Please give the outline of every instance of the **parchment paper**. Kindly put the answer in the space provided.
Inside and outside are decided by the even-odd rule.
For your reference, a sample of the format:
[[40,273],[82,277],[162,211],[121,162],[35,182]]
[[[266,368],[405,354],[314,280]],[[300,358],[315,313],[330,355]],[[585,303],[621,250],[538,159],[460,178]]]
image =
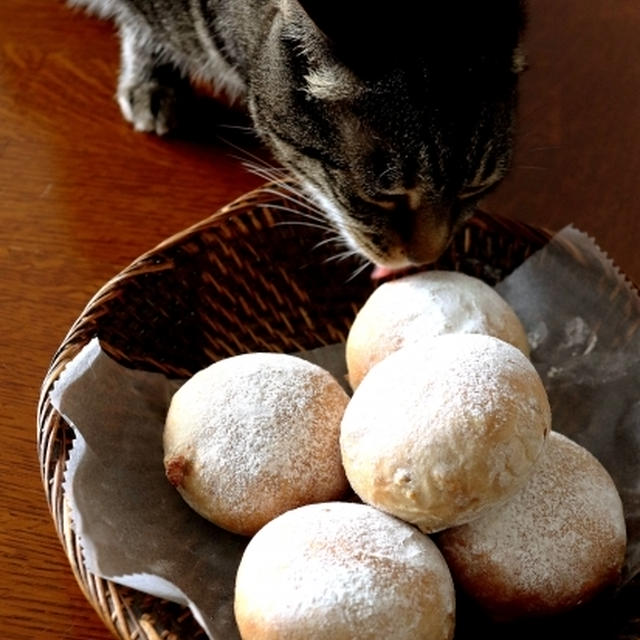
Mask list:
[[628,581],[640,571],[640,299],[637,292],[591,239],[574,227],[567,227],[542,250],[533,255],[510,276],[496,286],[496,290],[509,302],[525,326],[532,348],[531,359],[542,378],[551,403],[553,428],[580,443],[596,456],[612,476],[623,501],[629,542],[624,581]]
[[[67,366],[52,391],[52,403],[77,432],[66,471],[64,489],[71,504],[73,520],[88,570],[115,582],[189,606],[211,639],[224,640],[239,638],[233,617],[233,591],[235,572],[248,539],[218,529],[193,512],[165,478],[162,460],[162,429],[170,398],[182,382],[168,379],[162,375],[126,369],[108,358],[95,339]],[[542,376],[552,404],[553,428],[568,435],[593,452],[611,473],[623,500],[629,537],[625,582],[640,572],[640,330],[640,297],[589,237],[571,226],[558,233],[550,243],[496,287],[513,307],[525,324],[532,346],[532,361]],[[346,372],[343,345],[332,345],[301,355],[325,367],[343,384]]]

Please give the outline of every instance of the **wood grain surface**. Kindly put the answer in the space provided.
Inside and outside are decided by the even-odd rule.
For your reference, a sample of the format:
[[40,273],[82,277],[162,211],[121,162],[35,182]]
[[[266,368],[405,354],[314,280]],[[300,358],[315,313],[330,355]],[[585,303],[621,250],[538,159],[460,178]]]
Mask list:
[[[113,97],[118,65],[118,43],[112,26],[70,9],[58,0],[4,0],[0,1],[0,503],[0,637],[12,640],[104,640],[111,637],[78,588],[54,529],[42,489],[35,444],[37,399],[51,356],[93,292],[143,252],[260,183],[244,166],[229,141],[253,153],[259,150],[252,138],[235,127],[246,124],[242,116],[201,99],[189,127],[180,136],[164,139],[135,133],[121,118]],[[634,282],[640,283],[639,215],[640,185],[640,4],[635,0],[530,0],[530,21],[526,42],[530,68],[522,79],[521,117],[514,171],[485,205],[485,209],[556,230],[571,223],[591,234]]]

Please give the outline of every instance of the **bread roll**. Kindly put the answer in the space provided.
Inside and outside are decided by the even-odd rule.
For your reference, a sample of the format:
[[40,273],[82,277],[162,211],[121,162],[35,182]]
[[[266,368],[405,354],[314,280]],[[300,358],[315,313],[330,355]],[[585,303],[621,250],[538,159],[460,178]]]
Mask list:
[[626,544],[626,531],[621,501],[613,482],[606,470],[586,449],[555,431],[550,436],[545,452],[531,479],[519,493],[505,505],[466,525],[443,532],[438,537],[438,542],[459,585],[493,617],[502,620],[559,613],[587,601],[605,587],[616,583],[624,560]]
[[439,336],[393,353],[372,369],[355,392],[344,414],[341,429],[341,447],[344,467],[352,487],[362,500],[417,525],[423,532],[433,532],[469,521],[513,495],[528,479],[541,452],[550,426],[550,407],[541,381],[533,366],[520,350],[497,338],[475,334]]
[[240,563],[235,586],[235,615],[243,640],[407,640],[448,640],[453,637],[455,610],[454,590],[449,570],[434,543],[414,528],[369,506],[355,503],[329,503],[304,506],[281,515],[261,529],[250,542]]
[[346,346],[347,365],[350,385],[355,389],[372,366],[402,346],[413,344],[425,338],[450,333],[480,333],[500,338],[519,348],[525,355],[529,356],[529,347],[525,331],[518,317],[502,297],[491,287],[479,279],[452,271],[427,271],[384,283],[374,291],[357,314],[349,333]]
[[294,356],[271,353],[253,353],[233,357],[217,362],[193,376],[173,396],[167,416],[164,432],[165,468],[168,477],[190,506],[204,517],[232,532],[251,535],[272,518],[289,509],[303,504],[340,498],[348,486],[341,464],[339,444],[340,421],[349,398],[334,378],[322,368]]

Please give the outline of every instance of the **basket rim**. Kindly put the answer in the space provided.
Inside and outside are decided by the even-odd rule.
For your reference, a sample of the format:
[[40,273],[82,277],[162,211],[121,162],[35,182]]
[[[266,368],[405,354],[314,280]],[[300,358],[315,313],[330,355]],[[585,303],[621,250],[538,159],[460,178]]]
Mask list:
[[[159,640],[160,636],[151,625],[139,620],[128,607],[124,591],[131,591],[113,582],[90,573],[83,564],[80,546],[74,530],[69,506],[62,483],[68,454],[73,445],[70,438],[63,435],[61,443],[56,440],[64,430],[69,428],[63,417],[51,405],[49,394],[64,368],[87,343],[78,337],[89,312],[127,280],[147,271],[171,268],[170,265],[152,263],[158,253],[172,248],[205,231],[216,227],[235,215],[252,208],[265,207],[286,197],[279,183],[267,183],[239,197],[202,220],[170,236],[136,258],[127,266],[101,286],[89,300],[69,329],[52,358],[50,365],[42,382],[37,410],[37,444],[41,477],[52,519],[73,573],[83,593],[106,626],[115,636],[128,640],[138,639]],[[543,246],[553,236],[553,232],[527,223],[478,210],[471,223],[485,230],[497,227],[516,237],[523,237]]]
[[[293,180],[281,180],[266,183],[240,196],[203,219],[169,236],[135,258],[130,263],[109,279],[94,293],[70,327],[52,358],[49,369],[56,370],[74,356],[62,357],[69,346],[74,345],[73,356],[81,347],[74,338],[90,310],[106,297],[123,282],[140,274],[168,269],[172,265],[160,264],[153,264],[153,258],[163,251],[169,250],[204,231],[219,225],[233,216],[251,208],[260,207],[268,208],[270,204],[287,199],[287,185]],[[554,231],[477,208],[469,222],[484,230],[492,227],[506,232],[511,235],[529,240],[537,244],[544,245],[553,237]],[[43,381],[43,387],[49,378],[48,374]]]

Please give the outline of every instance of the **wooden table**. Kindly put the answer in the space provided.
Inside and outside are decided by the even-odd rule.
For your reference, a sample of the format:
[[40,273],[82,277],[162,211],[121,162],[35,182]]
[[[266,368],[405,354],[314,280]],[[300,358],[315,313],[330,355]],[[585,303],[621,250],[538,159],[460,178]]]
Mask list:
[[[42,490],[35,444],[36,408],[40,385],[54,351],[95,290],[143,252],[166,237],[203,218],[261,181],[247,172],[231,148],[215,138],[216,128],[210,123],[205,136],[164,139],[134,133],[121,118],[113,97],[118,60],[118,45],[112,26],[75,12],[53,0],[1,0],[0,5],[0,437],[0,637],[15,640],[59,639],[102,640],[111,637],[77,587],[55,533]],[[590,0],[531,0],[527,46],[531,68],[522,78],[521,122],[514,171],[497,193],[486,202],[486,209],[554,229],[572,223],[591,234],[634,282],[640,283],[640,4],[635,0]],[[236,123],[238,117],[223,110],[213,116],[220,122]],[[233,130],[222,129],[223,135],[239,140]],[[240,143],[252,151],[252,143],[245,137]]]

